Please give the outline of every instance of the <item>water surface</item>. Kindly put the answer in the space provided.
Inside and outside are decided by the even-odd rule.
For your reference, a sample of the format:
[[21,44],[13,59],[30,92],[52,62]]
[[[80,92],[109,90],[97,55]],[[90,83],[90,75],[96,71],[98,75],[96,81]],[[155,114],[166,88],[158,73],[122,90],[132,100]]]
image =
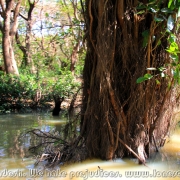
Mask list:
[[[87,160],[83,162],[71,164],[63,166],[59,166],[54,169],[46,169],[43,164],[43,163],[38,166],[34,165],[35,161],[35,157],[30,156],[26,156],[28,147],[30,147],[31,139],[28,135],[25,139],[22,144],[18,138],[21,133],[25,132],[29,129],[34,128],[38,128],[42,130],[47,132],[53,129],[60,130],[61,126],[67,121],[60,117],[52,117],[51,114],[24,114],[22,115],[16,114],[14,115],[1,115],[0,118],[0,179],[6,179],[8,180],[13,179],[31,180],[60,179],[71,179],[75,180],[94,179],[160,179],[180,179],[180,128],[177,127],[176,130],[170,139],[160,151],[160,153],[156,153],[152,158],[148,160],[147,167],[138,164],[136,159],[117,159],[113,161],[104,161],[97,159]],[[168,176],[163,178],[162,176]]]

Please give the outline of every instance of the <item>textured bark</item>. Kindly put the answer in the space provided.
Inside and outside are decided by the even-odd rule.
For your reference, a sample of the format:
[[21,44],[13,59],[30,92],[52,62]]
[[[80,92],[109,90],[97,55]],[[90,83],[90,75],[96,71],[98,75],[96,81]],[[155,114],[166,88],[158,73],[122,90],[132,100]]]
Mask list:
[[[6,3],[5,5],[3,1],[0,1],[2,9],[3,12],[2,12],[4,23],[2,28],[3,40],[2,38],[3,46],[3,54],[5,69],[7,74],[12,74],[19,75],[19,74],[15,58],[14,54],[13,45],[14,38],[17,30],[18,25],[18,21],[17,18],[19,13],[20,3],[21,5],[21,0],[18,1],[16,5],[15,4],[14,0],[9,0],[11,1],[6,1]],[[11,23],[11,14],[13,11],[13,23]],[[15,5],[15,9],[14,7]]]
[[[87,43],[87,53],[85,61],[84,71],[83,75],[84,81],[82,117],[81,122],[81,137],[85,138],[85,143],[90,157],[100,157],[103,159],[111,159],[115,157],[119,157],[135,155],[142,164],[153,150],[160,147],[169,130],[170,124],[172,124],[172,119],[173,109],[176,105],[175,92],[173,88],[168,88],[168,83],[173,84],[173,80],[159,77],[158,72],[148,72],[156,75],[153,79],[136,85],[136,79],[147,73],[146,67],[160,67],[170,61],[164,49],[167,47],[166,37],[162,37],[162,45],[157,47],[151,41],[152,35],[157,36],[160,31],[164,31],[163,24],[154,22],[150,14],[146,14],[142,19],[131,7],[137,6],[137,0],[132,1],[116,0],[99,1],[93,0],[86,0],[86,26],[88,34]],[[142,32],[149,29],[151,37],[150,37],[146,48],[142,47],[143,41]],[[157,87],[156,80],[160,81],[161,85]],[[162,6],[166,7],[167,2],[163,2]],[[159,30],[155,32],[157,26]]]

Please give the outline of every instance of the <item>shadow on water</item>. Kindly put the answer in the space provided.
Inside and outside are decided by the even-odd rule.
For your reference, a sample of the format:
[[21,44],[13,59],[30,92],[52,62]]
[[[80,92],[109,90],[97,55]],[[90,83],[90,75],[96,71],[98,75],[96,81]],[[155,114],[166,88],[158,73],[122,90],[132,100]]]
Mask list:
[[147,163],[147,167],[138,164],[137,160],[133,159],[117,159],[113,161],[104,161],[96,159],[87,160],[83,162],[66,165],[52,169],[45,169],[43,163],[37,166],[34,166],[36,159],[31,156],[28,156],[28,149],[31,143],[31,137],[27,135],[25,139],[21,143],[18,138],[21,133],[27,132],[27,129],[38,128],[45,132],[48,132],[53,129],[60,131],[62,126],[66,121],[66,120],[60,117],[54,117],[50,114],[37,115],[37,114],[32,115],[28,114],[15,114],[13,115],[4,115],[0,116],[0,179],[22,179],[26,180],[65,179],[72,179],[76,180],[95,179],[127,179],[131,178],[132,179],[136,178],[141,179],[180,179],[180,173],[179,169],[180,165],[180,129],[178,126],[172,136],[159,153],[154,154],[151,159],[149,159]]

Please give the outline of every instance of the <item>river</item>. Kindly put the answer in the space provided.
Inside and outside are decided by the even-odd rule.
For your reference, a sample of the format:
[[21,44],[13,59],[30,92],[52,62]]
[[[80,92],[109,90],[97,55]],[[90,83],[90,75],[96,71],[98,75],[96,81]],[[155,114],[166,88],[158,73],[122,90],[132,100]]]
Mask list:
[[25,156],[27,150],[31,142],[30,138],[28,135],[22,143],[19,142],[18,138],[20,134],[26,131],[31,128],[38,128],[44,131],[48,131],[54,128],[59,129],[65,121],[65,119],[58,117],[52,117],[51,114],[17,114],[1,115],[0,118],[0,179],[15,180],[15,179],[30,180],[62,179],[71,179],[75,180],[96,179],[139,179],[180,179],[180,128],[177,126],[176,130],[168,141],[162,149],[151,158],[147,162],[147,167],[143,165],[139,165],[136,159],[118,159],[111,161],[104,161],[97,159],[86,160],[86,161],[79,163],[75,163],[62,166],[59,166],[54,169],[46,169],[43,165],[35,166],[34,163],[36,162],[35,157],[31,156]]

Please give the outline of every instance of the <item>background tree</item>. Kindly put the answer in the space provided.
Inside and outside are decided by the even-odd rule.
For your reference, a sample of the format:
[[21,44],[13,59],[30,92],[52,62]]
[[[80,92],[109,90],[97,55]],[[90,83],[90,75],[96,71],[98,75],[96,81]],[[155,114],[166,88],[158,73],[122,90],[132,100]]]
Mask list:
[[[18,14],[26,21],[26,30],[25,41],[25,45],[23,45],[23,44],[20,40],[18,32],[16,32],[16,41],[23,53],[23,60],[22,64],[24,64],[24,66],[29,68],[31,73],[34,73],[34,65],[32,57],[31,43],[32,33],[32,28],[34,23],[33,18],[33,11],[35,7],[38,2],[38,0],[36,1],[32,1],[28,0],[28,5],[26,5],[26,1],[23,7],[26,8],[22,11],[26,14],[26,11],[27,13],[27,15],[23,15],[22,13]],[[27,12],[27,7],[28,7],[28,11]]]
[[[70,31],[69,31],[74,40],[73,44],[70,40],[68,43],[69,45],[71,42],[72,50],[71,48],[70,58],[71,60],[70,69],[73,75],[74,75],[75,71],[76,62],[78,61],[78,52],[80,48],[80,44],[82,43],[82,36],[83,28],[84,24],[82,20],[82,13],[80,11],[80,2],[79,2],[76,0],[71,1],[70,4],[67,5],[66,1],[64,0],[64,3],[65,7],[67,10],[68,19],[70,27],[69,26]],[[69,7],[74,10],[70,13]]]
[[170,36],[177,30],[174,24],[175,20],[174,16],[178,16],[177,12],[178,2],[165,0],[161,1],[152,0],[147,2],[143,0],[139,1],[135,0],[131,1],[117,0],[86,0],[86,14],[86,26],[88,34],[87,41],[87,50],[83,75],[84,81],[82,118],[81,121],[81,136],[85,141],[89,157],[100,157],[103,159],[111,159],[117,156],[118,157],[128,156],[132,154],[139,158],[140,162],[145,162],[145,159],[154,151],[163,145],[170,128],[173,123],[172,118],[173,110],[176,104],[175,94],[178,92],[173,87],[175,76],[170,72],[174,71],[178,80],[179,76],[176,74],[180,67],[171,65],[173,60],[166,51],[168,45],[172,46],[173,40],[176,45],[176,52],[172,53],[176,59],[176,64],[178,64],[177,47],[177,41]]
[[19,74],[15,58],[14,53],[13,47],[15,35],[18,27],[18,19],[19,11],[21,3],[21,0],[19,0],[16,4],[14,0],[9,0],[7,1],[0,1],[1,9],[1,16],[3,20],[3,23],[1,20],[0,24],[0,28],[3,36],[2,37],[2,42],[3,54],[5,69],[7,74],[12,74],[19,75]]

